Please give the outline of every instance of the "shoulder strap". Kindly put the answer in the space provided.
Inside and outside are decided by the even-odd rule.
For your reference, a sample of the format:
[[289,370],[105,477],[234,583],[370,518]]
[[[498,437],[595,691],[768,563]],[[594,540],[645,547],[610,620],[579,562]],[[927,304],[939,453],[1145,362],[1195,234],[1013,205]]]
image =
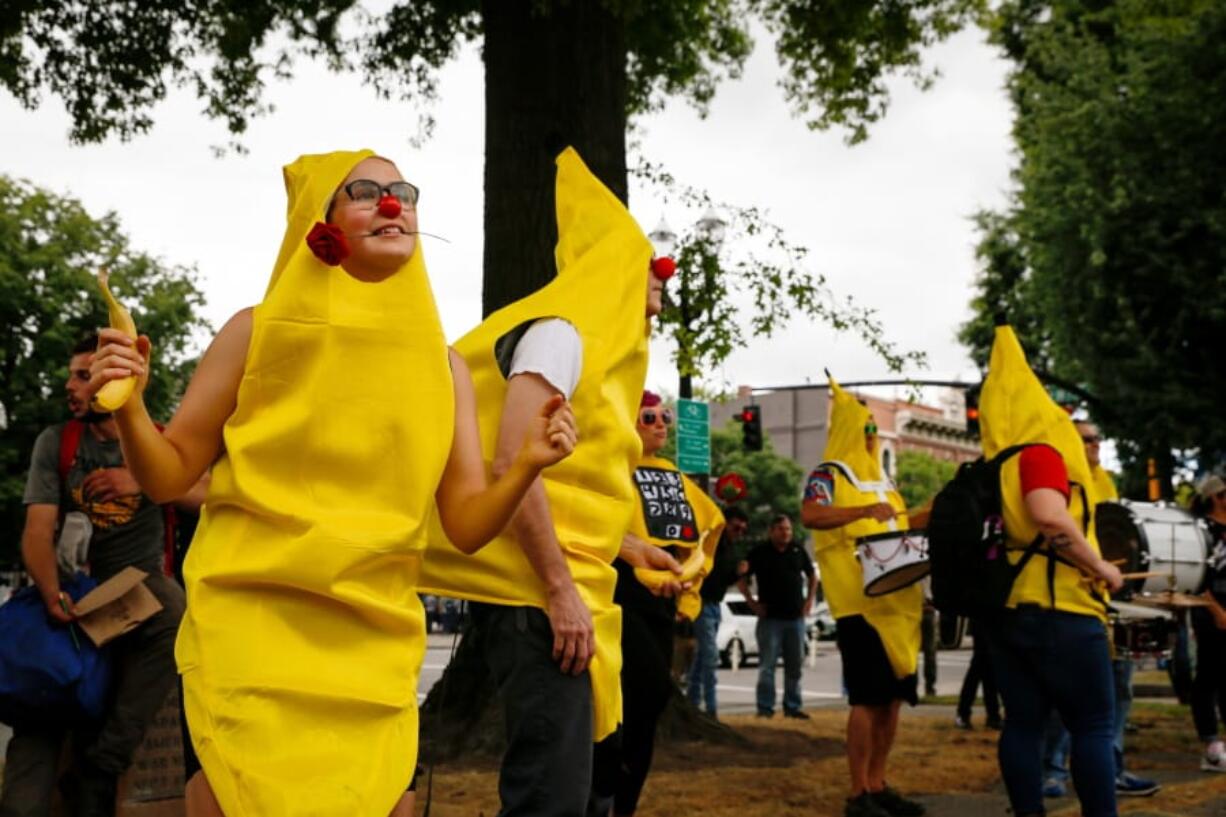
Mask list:
[[66,422],[61,429],[58,465],[58,472],[61,484],[65,484],[72,465],[75,460],[77,451],[86,425],[81,421],[74,418]]
[[818,464],[817,468],[832,468],[840,472],[847,481],[858,490],[862,492],[890,491],[895,490],[895,486],[887,479],[880,482],[862,482],[846,463],[836,460],[827,460]]

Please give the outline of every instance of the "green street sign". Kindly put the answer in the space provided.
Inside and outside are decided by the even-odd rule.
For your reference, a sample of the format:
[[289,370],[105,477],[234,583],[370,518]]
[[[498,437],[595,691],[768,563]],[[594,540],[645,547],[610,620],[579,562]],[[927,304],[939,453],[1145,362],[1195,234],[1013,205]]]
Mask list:
[[704,402],[681,398],[677,402],[677,412],[679,420],[694,421],[700,422],[705,427],[709,426],[709,406]]
[[677,466],[683,473],[700,474],[709,473],[711,467],[710,452],[709,407],[705,402],[683,399],[677,401]]

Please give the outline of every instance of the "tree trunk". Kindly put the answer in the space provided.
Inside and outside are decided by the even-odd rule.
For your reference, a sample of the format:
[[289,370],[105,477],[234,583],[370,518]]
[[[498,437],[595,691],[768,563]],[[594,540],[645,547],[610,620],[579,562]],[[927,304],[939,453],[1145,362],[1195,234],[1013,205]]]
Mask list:
[[545,4],[535,0],[483,0],[486,101],[485,228],[483,309],[486,315],[532,292],[550,280],[556,272],[553,253],[557,238],[554,205],[554,158],[565,146],[574,146],[590,169],[624,202],[627,197],[626,147],[626,44],[621,22],[600,3],[583,0]]

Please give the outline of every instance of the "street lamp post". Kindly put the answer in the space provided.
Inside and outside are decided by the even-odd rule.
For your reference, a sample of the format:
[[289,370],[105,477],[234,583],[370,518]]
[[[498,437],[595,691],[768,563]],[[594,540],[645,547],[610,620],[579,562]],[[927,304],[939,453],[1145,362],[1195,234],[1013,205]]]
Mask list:
[[[710,205],[693,227],[704,253],[709,252],[717,255],[726,233],[727,224]],[[653,243],[657,256],[671,255],[677,250],[678,238],[662,215],[660,222],[648,237]],[[677,272],[679,283],[678,287],[677,304],[683,329],[688,330],[691,320],[689,290],[691,272],[683,265],[679,265]],[[692,399],[692,375],[683,372],[679,379],[679,396],[684,399]],[[712,272],[704,265],[704,276],[709,276]],[[711,282],[704,279],[704,284],[709,286]],[[683,353],[682,359],[689,359]]]

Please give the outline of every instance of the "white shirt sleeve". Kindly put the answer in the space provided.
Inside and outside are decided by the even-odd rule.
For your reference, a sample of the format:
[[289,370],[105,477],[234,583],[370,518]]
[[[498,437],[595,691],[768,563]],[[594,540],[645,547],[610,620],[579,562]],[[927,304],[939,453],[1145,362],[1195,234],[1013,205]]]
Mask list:
[[530,372],[540,375],[569,400],[572,396],[582,371],[582,340],[573,325],[560,318],[545,318],[533,323],[518,342],[512,356],[511,364],[507,379],[521,373]]

